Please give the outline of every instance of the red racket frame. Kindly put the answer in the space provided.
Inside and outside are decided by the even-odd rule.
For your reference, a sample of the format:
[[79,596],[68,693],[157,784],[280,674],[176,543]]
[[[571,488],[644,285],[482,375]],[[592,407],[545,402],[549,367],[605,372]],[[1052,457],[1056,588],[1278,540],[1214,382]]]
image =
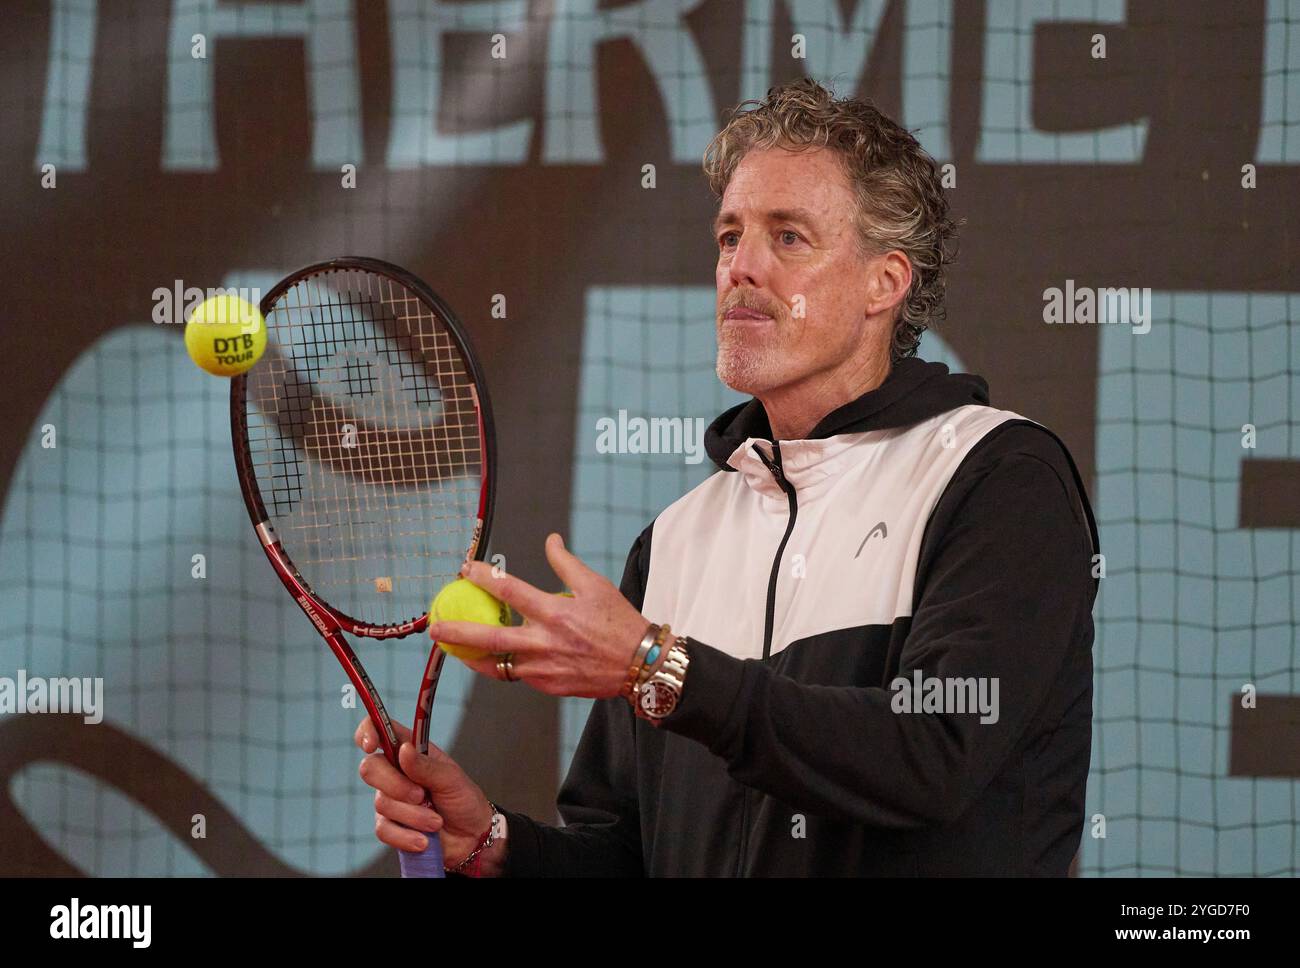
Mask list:
[[[374,639],[401,638],[428,629],[428,612],[399,624],[375,626],[352,618],[321,599],[297,569],[276,534],[260,493],[249,447],[246,402],[247,373],[232,378],[230,402],[233,449],[241,491],[260,544],[282,584],[317,629],[360,694],[365,709],[378,730],[385,757],[397,767],[399,743],[386,708],[357,654],[341,633]],[[388,277],[426,302],[445,323],[465,363],[477,416],[482,462],[478,516],[465,557],[470,560],[480,559],[486,550],[495,496],[496,453],[490,404],[482,369],[466,332],[449,306],[416,276],[390,263],[364,257],[342,257],[306,266],[277,283],[260,301],[260,312],[267,317],[283,293],[306,278],[334,271],[358,270]],[[425,666],[412,725],[412,740],[418,752],[427,754],[432,706],[446,653],[434,643]]]

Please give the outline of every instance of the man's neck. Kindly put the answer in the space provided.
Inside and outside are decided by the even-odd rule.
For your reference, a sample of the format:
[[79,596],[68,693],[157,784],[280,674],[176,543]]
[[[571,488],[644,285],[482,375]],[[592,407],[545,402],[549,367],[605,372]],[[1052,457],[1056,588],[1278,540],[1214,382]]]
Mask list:
[[887,355],[862,366],[849,376],[840,378],[821,376],[819,382],[809,385],[782,386],[757,397],[765,408],[774,441],[804,439],[826,415],[880,386],[888,376],[891,368]]

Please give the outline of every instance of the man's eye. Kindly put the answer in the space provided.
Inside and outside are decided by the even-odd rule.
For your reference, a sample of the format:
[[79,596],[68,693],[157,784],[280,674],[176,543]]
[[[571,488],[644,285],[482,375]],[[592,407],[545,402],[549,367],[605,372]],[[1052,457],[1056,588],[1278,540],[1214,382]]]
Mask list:
[[728,247],[728,240],[738,234],[734,232],[725,232],[719,238],[719,242],[722,248]]
[[797,233],[791,230],[782,230],[781,235],[782,241],[789,245],[792,245],[800,239]]

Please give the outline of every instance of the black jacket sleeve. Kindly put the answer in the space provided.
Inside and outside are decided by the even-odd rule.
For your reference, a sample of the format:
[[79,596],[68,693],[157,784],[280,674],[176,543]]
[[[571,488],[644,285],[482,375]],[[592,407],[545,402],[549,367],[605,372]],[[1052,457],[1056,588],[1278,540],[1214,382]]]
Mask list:
[[1071,461],[1054,437],[1042,428],[1021,426],[997,434],[1000,439],[969,454],[933,513],[922,548],[914,613],[901,650],[899,676],[910,679],[915,668],[927,677],[996,677],[999,682],[999,719],[982,724],[978,713],[901,714],[892,709],[892,688],[813,685],[793,680],[758,660],[742,660],[688,638],[689,666],[680,705],[659,727],[696,740],[724,759],[733,778],[794,808],[840,820],[896,829],[915,829],[954,821],[1000,771],[1049,694],[1070,648],[1091,647],[1091,608],[1097,587],[1090,568],[1095,531]]
[[[507,821],[508,843],[504,876],[644,876],[636,777],[635,716],[625,698],[615,697],[595,701],[556,803],[566,826],[559,828],[501,808]],[[619,590],[639,610],[644,600],[644,576],[648,569],[651,524],[638,537],[629,554]]]

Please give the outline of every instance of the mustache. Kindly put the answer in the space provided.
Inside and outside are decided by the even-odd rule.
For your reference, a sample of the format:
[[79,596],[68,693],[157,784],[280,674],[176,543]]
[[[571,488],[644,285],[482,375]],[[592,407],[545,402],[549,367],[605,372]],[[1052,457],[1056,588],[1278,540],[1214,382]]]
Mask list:
[[778,302],[768,302],[752,295],[744,294],[726,302],[719,308],[717,315],[720,320],[731,310],[737,308],[744,308],[767,315],[774,319],[780,319],[785,306]]

